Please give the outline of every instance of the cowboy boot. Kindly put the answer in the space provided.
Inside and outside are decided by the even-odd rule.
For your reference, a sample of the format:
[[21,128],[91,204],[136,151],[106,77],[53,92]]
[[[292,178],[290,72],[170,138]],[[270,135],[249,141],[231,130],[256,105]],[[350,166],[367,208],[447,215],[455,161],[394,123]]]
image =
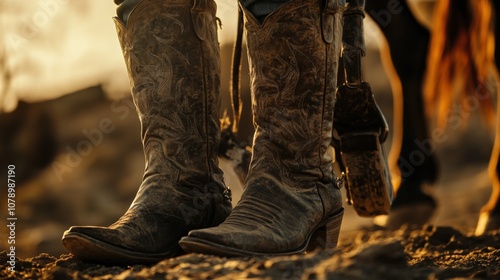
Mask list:
[[282,6],[265,18],[262,24],[248,11],[244,10],[250,68],[253,112],[255,129],[253,155],[242,198],[227,219],[217,227],[191,231],[188,236],[181,239],[180,244],[185,251],[232,256],[261,255],[288,255],[306,251],[311,240],[329,248],[336,247],[343,213],[341,192],[334,180],[331,157],[328,151],[332,133],[333,110],[341,32],[342,6],[335,0],[294,0]]
[[217,161],[217,152],[220,134],[218,110],[219,106],[219,50],[215,16],[216,6],[212,0],[142,0],[129,15],[127,23],[115,18],[118,35],[128,69],[133,97],[141,123],[141,133],[146,162],[143,181],[131,206],[119,220],[108,227],[86,226],[72,227],[64,233],[62,241],[65,247],[76,256],[86,261],[110,264],[129,264],[154,262],[180,254],[182,251],[178,244],[179,239],[191,230],[219,225],[231,212],[230,192],[223,182],[223,175]]

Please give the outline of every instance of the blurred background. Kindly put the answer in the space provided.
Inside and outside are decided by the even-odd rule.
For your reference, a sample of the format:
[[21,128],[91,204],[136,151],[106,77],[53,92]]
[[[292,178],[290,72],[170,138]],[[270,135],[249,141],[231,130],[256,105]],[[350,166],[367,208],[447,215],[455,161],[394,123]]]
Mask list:
[[[7,221],[6,177],[8,165],[16,165],[16,252],[18,257],[31,257],[43,252],[57,256],[66,252],[60,241],[63,231],[73,225],[109,225],[125,212],[132,200],[141,181],[144,163],[137,116],[130,95],[127,74],[112,19],[115,13],[115,6],[111,0],[0,0],[0,179],[0,220]],[[468,125],[456,131],[448,131],[448,140],[439,146],[442,175],[434,191],[442,204],[434,223],[452,225],[469,232],[475,225],[480,206],[486,201],[490,191],[486,168],[493,141],[492,134],[481,122],[476,111],[467,116]],[[382,41],[374,24],[367,17],[365,30],[368,52],[363,62],[363,70],[389,123],[392,128],[392,94],[388,80],[379,58],[379,46]],[[229,78],[233,38],[236,27],[236,0],[219,0],[218,13],[223,25],[219,35],[221,45],[222,95],[221,117],[226,110],[230,115],[229,96]],[[242,74],[243,117],[238,137],[240,141],[251,142],[252,132],[248,76],[248,67],[245,56]],[[371,219],[359,218],[349,206],[347,210],[342,231],[352,231],[361,226],[371,224]],[[233,190],[235,204],[243,187],[226,167],[226,182]],[[0,251],[7,248],[7,228],[0,225]],[[385,144],[386,153],[390,150],[391,138]],[[106,123],[109,130],[103,131],[101,123]]]

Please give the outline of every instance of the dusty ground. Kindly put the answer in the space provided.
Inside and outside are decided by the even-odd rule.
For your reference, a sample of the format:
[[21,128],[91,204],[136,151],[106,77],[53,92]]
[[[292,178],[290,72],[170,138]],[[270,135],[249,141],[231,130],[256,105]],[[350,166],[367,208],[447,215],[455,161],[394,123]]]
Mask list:
[[[335,250],[318,251],[309,254],[286,257],[254,258],[222,258],[208,255],[190,254],[162,261],[153,266],[109,267],[82,262],[70,255],[63,255],[58,258],[45,254],[23,260],[17,260],[15,273],[7,270],[4,264],[0,275],[2,279],[147,279],[231,279],[254,278],[281,279],[451,279],[455,278],[500,279],[500,231],[492,232],[480,237],[466,235],[450,227],[425,226],[420,228],[403,227],[396,231],[390,231],[373,229],[363,229],[354,234],[343,236],[341,245]],[[0,255],[0,263],[6,263],[8,256],[3,251]]]

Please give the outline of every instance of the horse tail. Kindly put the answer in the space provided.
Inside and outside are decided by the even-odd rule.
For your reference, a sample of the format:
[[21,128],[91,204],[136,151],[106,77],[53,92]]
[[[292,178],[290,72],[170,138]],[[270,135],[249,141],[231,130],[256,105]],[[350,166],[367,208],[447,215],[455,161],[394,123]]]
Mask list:
[[456,112],[457,108],[452,108],[452,102],[458,98],[462,104],[461,111],[469,111],[480,110],[490,125],[493,125],[494,115],[492,96],[496,91],[496,86],[488,83],[497,73],[494,56],[495,48],[493,10],[490,0],[437,0],[431,40],[429,46],[429,54],[427,60],[427,68],[424,87],[425,104],[428,116],[435,116],[439,127],[446,126],[450,112]]

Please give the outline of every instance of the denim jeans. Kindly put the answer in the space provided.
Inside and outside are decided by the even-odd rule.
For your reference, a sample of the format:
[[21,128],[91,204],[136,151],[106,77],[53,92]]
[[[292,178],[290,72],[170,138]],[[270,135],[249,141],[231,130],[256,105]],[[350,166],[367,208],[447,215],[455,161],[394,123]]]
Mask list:
[[258,19],[262,21],[264,20],[266,16],[273,12],[283,5],[287,3],[293,1],[291,0],[240,0],[241,4],[249,11]]

